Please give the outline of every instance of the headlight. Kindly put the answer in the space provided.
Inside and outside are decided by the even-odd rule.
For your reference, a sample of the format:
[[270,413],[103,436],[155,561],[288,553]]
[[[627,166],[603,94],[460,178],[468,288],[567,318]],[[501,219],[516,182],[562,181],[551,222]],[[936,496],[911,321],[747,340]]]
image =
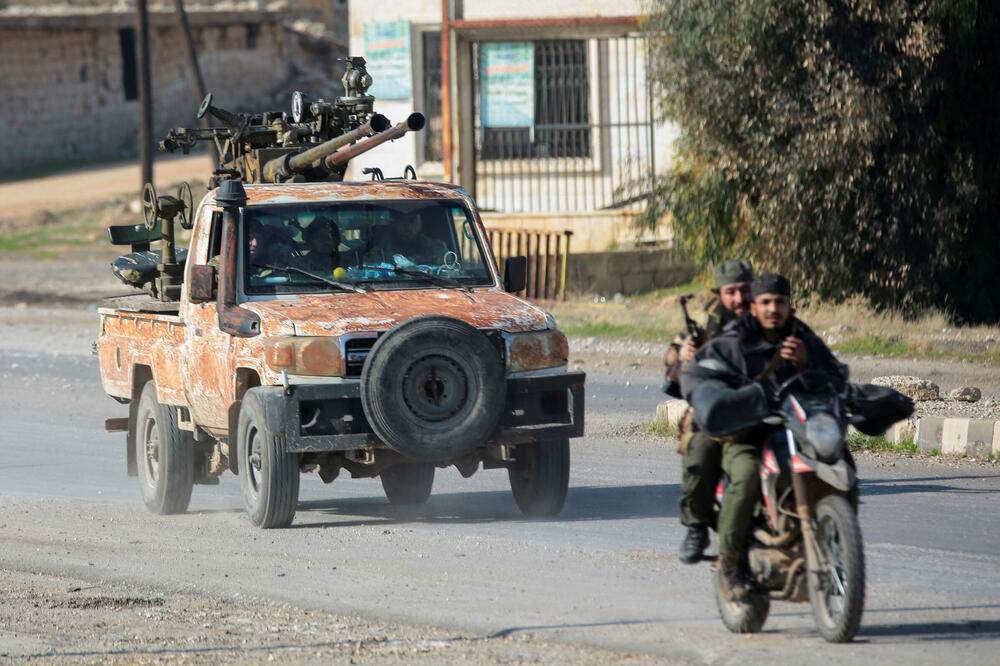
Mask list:
[[568,342],[566,336],[557,329],[553,328],[543,331],[510,334],[508,340],[508,372],[517,372],[563,366],[568,362]]
[[270,368],[279,372],[283,370],[290,374],[322,376],[343,376],[343,364],[339,337],[311,337],[284,336],[267,339],[264,344],[264,358]]
[[820,458],[824,460],[830,460],[838,455],[843,442],[843,431],[841,425],[832,415],[825,413],[817,413],[809,417],[806,426],[806,437],[811,444]]

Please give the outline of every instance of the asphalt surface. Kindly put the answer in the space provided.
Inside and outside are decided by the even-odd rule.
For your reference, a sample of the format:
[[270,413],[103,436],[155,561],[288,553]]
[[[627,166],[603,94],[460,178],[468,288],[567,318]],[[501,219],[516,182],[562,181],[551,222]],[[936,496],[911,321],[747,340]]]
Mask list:
[[439,471],[429,504],[406,513],[389,506],[377,480],[338,479],[328,486],[313,476],[304,477],[297,516],[291,529],[259,531],[243,517],[237,477],[226,475],[217,487],[197,486],[187,515],[163,517],[148,514],[142,505],[136,480],[125,475],[124,435],[103,433],[103,419],[126,415],[126,409],[103,394],[89,345],[96,335],[96,314],[83,312],[54,313],[29,326],[11,309],[0,311],[0,506],[0,569],[70,575],[84,579],[129,582],[192,594],[285,602],[299,608],[350,613],[379,620],[449,627],[486,636],[520,636],[657,655],[670,662],[827,664],[833,658],[860,663],[993,663],[1000,646],[1000,514],[994,509],[1000,492],[1000,475],[993,466],[866,455],[859,458],[869,583],[866,614],[855,643],[832,647],[817,636],[807,604],[775,603],[763,633],[748,637],[729,634],[719,622],[712,595],[709,565],[680,565],[674,553],[683,533],[677,519],[680,471],[673,441],[644,433],[658,401],[659,359],[618,359],[596,354],[575,357],[588,376],[588,436],[573,442],[571,486],[564,514],[553,520],[525,520],[518,514],[503,471],[482,471],[465,480],[453,469]]

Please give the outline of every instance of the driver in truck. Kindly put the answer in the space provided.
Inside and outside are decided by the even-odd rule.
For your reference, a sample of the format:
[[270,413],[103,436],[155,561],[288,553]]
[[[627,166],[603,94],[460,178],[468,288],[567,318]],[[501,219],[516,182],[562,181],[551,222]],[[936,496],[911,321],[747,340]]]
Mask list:
[[[715,411],[726,410],[737,418],[739,413],[758,414],[768,412],[764,385],[773,393],[781,383],[807,367],[838,372],[835,358],[819,337],[793,315],[790,282],[780,274],[768,273],[757,277],[751,284],[751,300],[749,311],[741,315],[736,324],[698,350],[692,362],[686,365],[682,375],[682,393],[694,409],[694,419],[703,429]],[[723,581],[723,594],[731,601],[745,598],[748,588],[745,559],[747,541],[755,504],[760,496],[758,465],[764,428],[758,423],[724,439],[722,455],[722,467],[729,479],[717,523],[719,542],[719,566]]]
[[395,257],[400,255],[414,264],[423,265],[440,265],[443,261],[443,256],[447,250],[444,242],[432,238],[423,232],[424,222],[420,213],[413,211],[394,214],[389,223],[389,233],[376,244],[374,252],[385,260],[399,265]]

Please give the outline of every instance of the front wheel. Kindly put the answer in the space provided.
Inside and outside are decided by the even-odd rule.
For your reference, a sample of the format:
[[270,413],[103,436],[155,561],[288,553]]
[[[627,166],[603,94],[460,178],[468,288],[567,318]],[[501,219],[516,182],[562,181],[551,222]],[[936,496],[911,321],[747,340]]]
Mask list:
[[519,445],[514,451],[515,462],[508,470],[510,483],[516,503],[523,514],[530,517],[555,516],[561,512],[567,495],[570,463],[569,439],[563,439],[558,441]]
[[721,572],[717,566],[714,575],[714,582],[716,601],[724,626],[733,633],[756,633],[763,627],[769,614],[770,600],[768,594],[751,591],[743,601],[729,601],[722,593]]
[[261,528],[285,527],[291,524],[296,510],[300,481],[298,455],[286,452],[264,418],[265,413],[257,388],[251,388],[244,396],[239,416],[237,436],[238,466],[244,504],[251,522]]
[[862,537],[856,515],[847,500],[839,495],[829,495],[818,502],[816,509],[816,535],[817,545],[827,563],[827,570],[809,573],[809,594],[814,615],[820,635],[829,642],[850,642],[859,629],[863,611],[865,590],[865,569]]
[[418,505],[426,503],[431,493],[435,475],[435,466],[430,463],[400,463],[388,467],[380,473],[380,479],[387,498],[392,505]]
[[157,403],[154,381],[145,383],[140,396],[135,423],[135,441],[140,485],[143,501],[151,513],[164,515],[184,513],[188,507],[192,493],[194,474],[194,444],[178,426],[176,408]]

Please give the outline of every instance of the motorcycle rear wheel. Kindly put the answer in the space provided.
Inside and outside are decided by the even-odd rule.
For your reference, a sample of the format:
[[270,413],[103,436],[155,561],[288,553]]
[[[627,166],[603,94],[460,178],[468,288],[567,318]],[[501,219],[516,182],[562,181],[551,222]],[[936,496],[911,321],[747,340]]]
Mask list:
[[724,626],[733,633],[756,633],[763,627],[768,616],[770,605],[770,599],[767,593],[758,593],[752,592],[742,601],[728,601],[721,593],[720,572],[717,567],[714,574],[714,582],[716,602]]
[[823,576],[809,571],[809,594],[815,620],[820,634],[826,641],[838,643],[851,642],[859,629],[864,606],[865,586],[865,567],[862,537],[857,517],[847,500],[839,495],[829,495],[818,502],[816,509],[816,536],[817,544],[829,566],[829,570]]

